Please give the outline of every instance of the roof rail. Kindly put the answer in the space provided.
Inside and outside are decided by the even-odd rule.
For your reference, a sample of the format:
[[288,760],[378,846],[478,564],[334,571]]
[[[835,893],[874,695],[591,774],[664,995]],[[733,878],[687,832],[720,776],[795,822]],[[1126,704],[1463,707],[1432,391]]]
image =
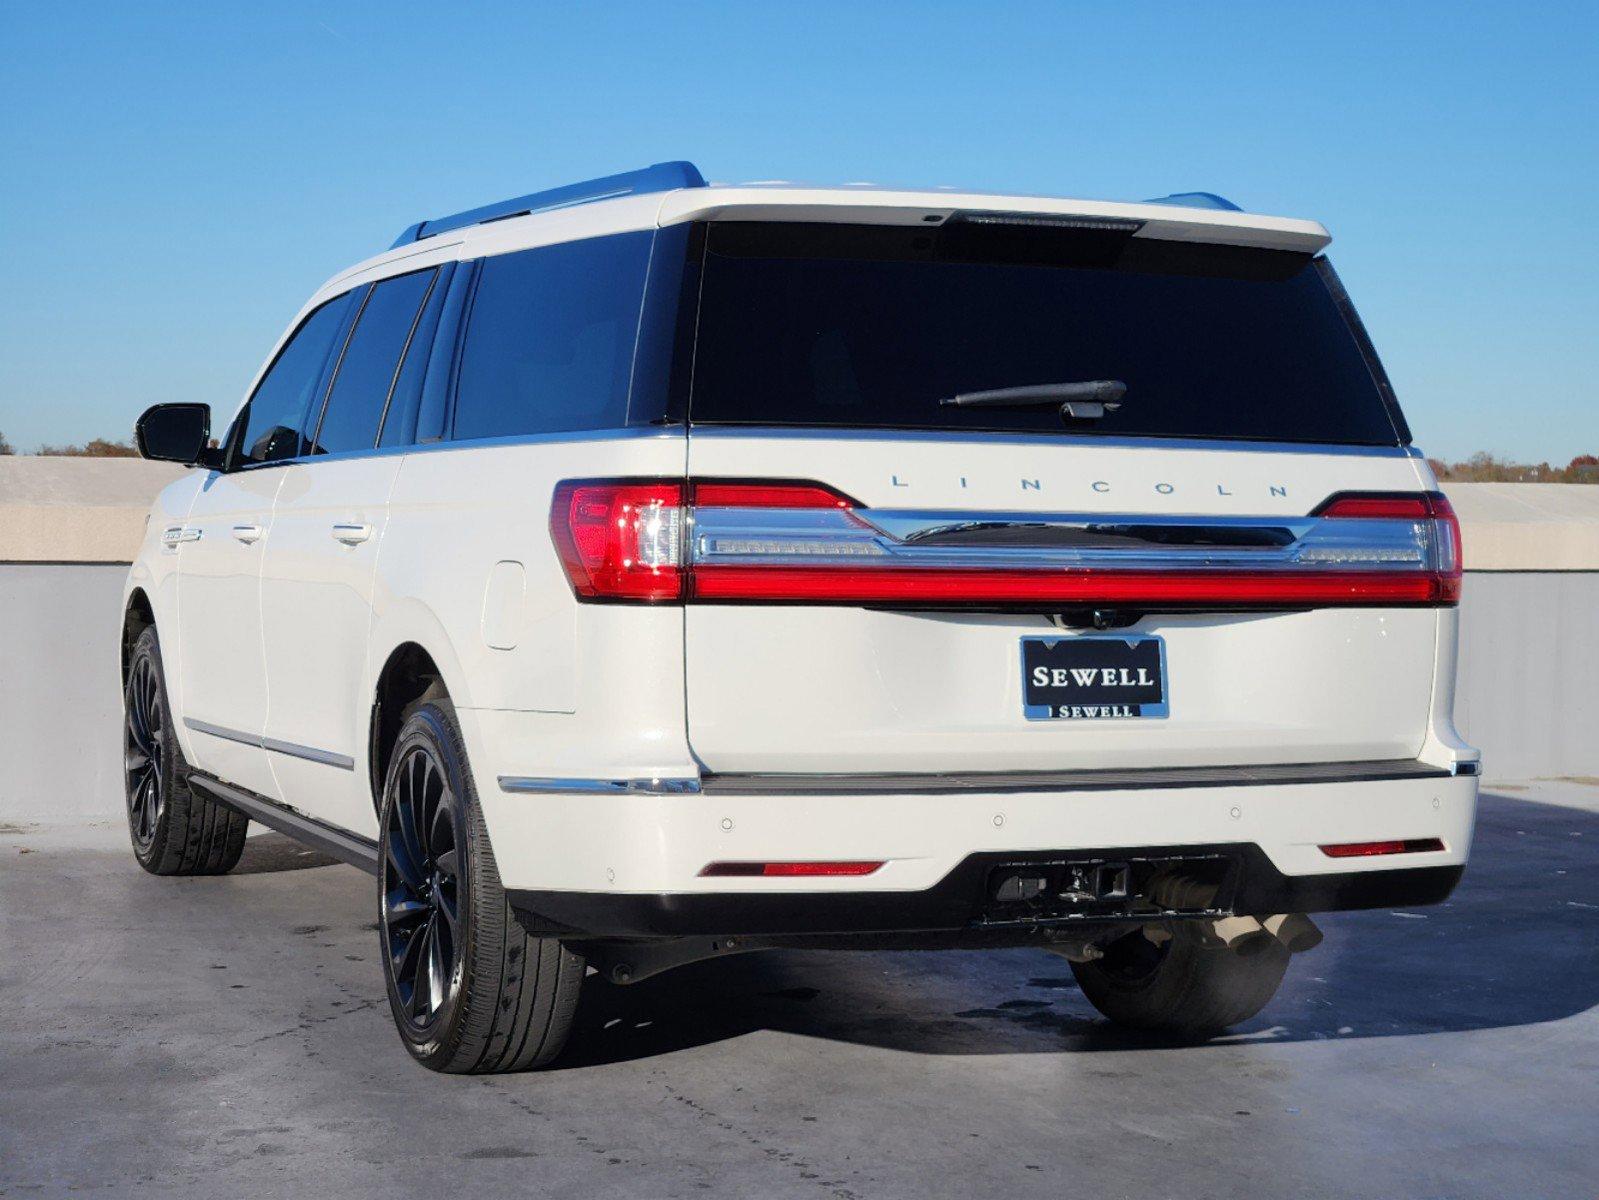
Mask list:
[[495,203],[437,219],[419,222],[407,228],[390,249],[450,231],[527,214],[625,196],[707,186],[704,178],[694,165],[686,161],[672,161],[654,164],[646,168],[576,183]]
[[1238,212],[1243,211],[1240,206],[1215,193],[1207,192],[1185,192],[1147,200],[1144,203]]

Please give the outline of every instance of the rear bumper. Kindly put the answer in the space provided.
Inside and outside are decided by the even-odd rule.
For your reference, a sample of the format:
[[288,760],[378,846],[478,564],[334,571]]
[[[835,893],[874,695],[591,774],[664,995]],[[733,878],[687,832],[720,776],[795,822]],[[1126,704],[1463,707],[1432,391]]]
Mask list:
[[755,937],[915,933],[995,933],[1014,926],[1062,926],[1117,919],[1105,914],[1006,922],[995,920],[986,903],[994,873],[1023,863],[1069,860],[1209,855],[1237,859],[1242,875],[1227,911],[1259,916],[1434,904],[1446,899],[1462,876],[1463,865],[1351,871],[1294,877],[1278,871],[1259,847],[1251,845],[1115,848],[1010,854],[971,854],[932,888],[911,892],[862,891],[742,893],[633,893],[518,890],[508,896],[519,920],[532,935],[637,939],[657,937],[738,935]]
[[[1432,903],[1447,897],[1465,864],[1475,813],[1477,778],[1414,765],[1389,772],[1371,765],[1310,782],[1304,772],[1198,773],[1180,780],[1159,772],[1123,774],[1031,791],[1032,781],[986,780],[982,788],[949,791],[903,779],[890,790],[838,792],[829,784],[706,789],[695,793],[519,794],[478,784],[502,880],[525,924],[539,932],[603,937],[965,930],[979,920],[994,865],[1220,854],[1239,864],[1228,910],[1247,913],[1308,912]],[[869,876],[810,879],[702,876],[709,862],[877,860],[885,864]],[[1445,849],[1390,857],[1331,859],[1319,849],[1325,843],[1440,838]]]

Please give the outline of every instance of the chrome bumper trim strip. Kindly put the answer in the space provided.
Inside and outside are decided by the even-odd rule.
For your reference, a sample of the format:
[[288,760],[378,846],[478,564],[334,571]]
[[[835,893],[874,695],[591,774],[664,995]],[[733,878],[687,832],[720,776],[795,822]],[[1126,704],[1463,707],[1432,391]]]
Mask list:
[[707,774],[701,783],[706,794],[822,795],[837,794],[983,794],[1029,792],[1063,792],[1287,785],[1453,777],[1453,770],[1413,760],[1376,761],[1114,770],[1079,770],[1036,772],[981,772],[950,774]]

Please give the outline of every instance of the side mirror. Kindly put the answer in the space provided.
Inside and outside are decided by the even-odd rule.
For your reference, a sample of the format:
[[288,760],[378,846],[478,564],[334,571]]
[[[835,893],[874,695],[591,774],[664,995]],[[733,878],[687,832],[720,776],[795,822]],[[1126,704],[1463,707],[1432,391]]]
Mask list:
[[177,462],[187,465],[200,464],[207,456],[207,444],[210,432],[210,411],[208,405],[196,403],[169,403],[152,406],[139,417],[135,427],[135,441],[141,456],[148,459]]

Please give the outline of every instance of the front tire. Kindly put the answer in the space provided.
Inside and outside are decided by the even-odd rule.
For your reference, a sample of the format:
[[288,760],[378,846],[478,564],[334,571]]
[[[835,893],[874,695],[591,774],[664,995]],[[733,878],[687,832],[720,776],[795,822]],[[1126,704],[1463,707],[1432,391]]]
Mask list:
[[586,964],[556,940],[529,937],[517,921],[506,900],[451,705],[445,700],[414,704],[404,718],[387,774],[380,817],[380,939],[391,1013],[402,1040],[413,1057],[432,1070],[455,1073],[500,1073],[540,1067],[556,1058],[570,1034]]
[[1138,930],[1104,946],[1104,958],[1070,965],[1084,996],[1113,1023],[1133,1029],[1197,1038],[1213,1036],[1257,1014],[1277,992],[1288,963],[1289,951],[1274,940],[1253,946],[1255,953],[1242,955],[1227,947],[1207,945],[1193,925],[1175,921],[1160,931],[1171,936],[1157,943]]
[[133,645],[125,688],[124,758],[125,796],[130,835],[136,859],[145,870],[155,875],[209,875],[226,873],[237,864],[243,852],[249,821],[244,815],[194,793],[188,785],[187,768],[178,745],[166,689],[157,632],[153,626],[143,630]]

